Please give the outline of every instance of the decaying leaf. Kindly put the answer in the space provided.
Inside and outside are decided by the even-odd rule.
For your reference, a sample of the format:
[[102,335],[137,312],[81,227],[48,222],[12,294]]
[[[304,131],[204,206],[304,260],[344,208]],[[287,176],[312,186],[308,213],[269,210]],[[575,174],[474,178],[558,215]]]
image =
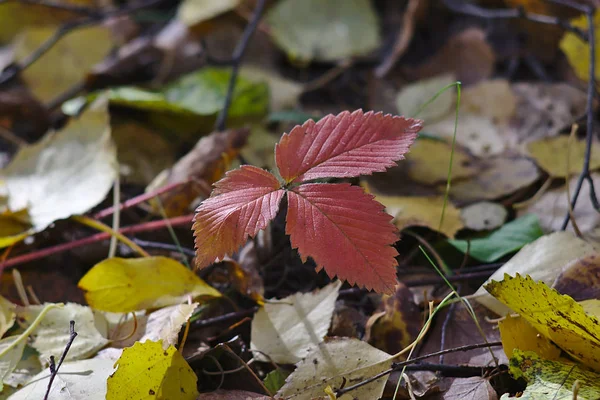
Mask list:
[[532,351],[539,355],[546,360],[560,360],[561,350],[546,337],[540,334],[538,330],[533,327],[525,318],[518,316],[514,317],[509,315],[498,323],[502,341],[503,348],[505,353],[508,358],[512,357],[514,349],[525,351]]
[[466,148],[460,145],[456,145],[453,152],[451,143],[446,140],[440,140],[425,138],[419,138],[411,147],[410,152],[406,155],[406,159],[403,163],[407,170],[408,175],[413,181],[422,183],[428,185],[432,185],[446,182],[448,178],[448,173],[450,165],[450,158],[453,157],[451,174],[450,178],[453,182],[457,179],[467,178],[475,175],[479,172],[480,166],[477,159],[470,155]]
[[[75,328],[78,335],[67,354],[67,359],[72,361],[88,358],[94,354],[108,343],[107,334],[107,323],[101,315],[94,313],[91,308],[73,303],[68,303],[64,307],[50,310],[33,334],[34,339],[31,344],[39,353],[40,362],[44,364],[48,362],[50,356],[60,357],[70,339],[69,326],[71,320],[76,322]],[[30,325],[45,308],[41,304],[17,309],[19,321],[25,327]]]
[[518,274],[513,278],[506,274],[501,282],[493,281],[485,286],[486,290],[503,303],[519,314],[543,335],[583,364],[597,371],[600,370],[600,338],[598,334],[600,322],[597,318],[586,314],[582,306],[574,301],[571,297],[560,294],[542,282],[535,282],[530,276],[524,277]]
[[[528,143],[527,147],[529,154],[543,170],[545,170],[550,176],[558,178],[564,178],[581,173],[583,166],[585,157],[586,145],[585,140],[574,139],[570,141],[568,135],[562,135],[554,137],[542,139]],[[600,168],[600,145],[596,140],[592,144],[592,149],[589,167],[591,171]],[[569,168],[567,171],[567,158],[569,162]]]
[[488,378],[476,376],[474,377],[459,379],[461,378],[454,379],[448,390],[444,394],[444,400],[496,400],[498,399],[496,391],[492,386]]
[[[47,102],[55,98],[76,84],[80,83],[95,64],[100,62],[109,52],[114,45],[108,28],[101,26],[91,26],[71,31],[55,44],[33,64],[22,71],[21,75],[32,92],[43,102]],[[16,51],[16,59],[21,60],[27,57],[42,44],[49,39],[56,29],[55,27],[27,29],[17,42]],[[95,43],[91,47],[90,43]]]
[[412,343],[418,335],[421,329],[422,316],[419,308],[414,302],[412,293],[404,284],[399,284],[396,289],[396,293],[392,296],[384,296],[378,312],[374,313],[368,320],[365,328],[366,332],[365,341],[377,348],[391,354],[397,353]]
[[[524,377],[529,383],[519,399],[530,400],[550,398],[557,399],[569,399],[592,400],[600,397],[600,388],[598,384],[600,380],[600,375],[582,368],[575,364],[546,360],[531,351],[526,352],[515,350],[510,361],[510,372],[515,378]],[[576,382],[578,387],[577,395],[574,394],[573,389]],[[508,395],[504,395],[501,399],[508,399]]]
[[165,351],[161,342],[146,341],[145,343],[138,342],[132,347],[125,349],[115,365],[117,371],[108,378],[107,385],[106,400],[119,400],[143,398],[148,399],[165,399],[169,398],[187,400],[195,400],[198,395],[196,384],[197,376],[180,353],[171,345]]
[[285,0],[278,3],[268,12],[266,19],[269,24],[275,42],[287,52],[290,58],[302,61],[333,61],[363,55],[377,48],[380,40],[378,18],[370,2],[366,0],[356,0],[350,3],[340,0],[329,0],[325,2],[318,0]]
[[[100,400],[105,399],[107,394],[106,385],[107,380],[114,369],[112,360],[91,359],[71,362],[64,362],[61,366],[59,371],[53,382],[48,399],[62,399],[67,398],[71,400]],[[44,398],[48,387],[51,375],[49,369],[45,369],[37,375],[32,378],[24,387],[10,397],[11,400],[22,400]]]
[[126,312],[163,307],[184,302],[189,297],[221,297],[220,293],[202,280],[195,274],[177,261],[164,257],[155,257],[133,258],[127,259],[115,257],[107,259],[97,264],[79,281],[78,286],[85,291],[85,298],[93,309],[114,312]]
[[[491,276],[486,283],[500,280],[507,274],[513,276],[518,273],[531,276],[534,280],[544,282],[549,285],[553,284],[556,278],[568,263],[590,254],[596,253],[596,248],[591,244],[577,237],[572,232],[556,232],[542,237],[525,246],[514,256]],[[499,315],[503,316],[510,312],[508,308],[491,296],[484,288],[485,283],[474,295],[476,300]]]
[[570,295],[576,301],[600,298],[600,253],[592,253],[572,261],[564,266],[563,270],[553,283],[552,287],[562,294]]
[[[458,231],[464,227],[460,215],[460,211],[449,202],[445,202],[443,196],[425,197],[412,197],[390,196],[376,195],[375,199],[386,207],[386,212],[394,217],[394,224],[401,230],[406,227],[413,226],[424,226],[442,233],[452,239]],[[442,211],[445,207],[443,224],[440,226]]]
[[540,227],[537,216],[533,215],[526,215],[500,227],[499,229],[493,232],[486,237],[468,240],[449,240],[449,243],[462,252],[467,253],[472,257],[480,261],[487,262],[493,262],[504,256],[517,250],[543,236],[543,232]]
[[502,226],[507,218],[508,212],[501,204],[483,201],[469,205],[461,210],[461,217],[464,223],[465,227],[474,230],[491,230]]
[[[585,42],[576,34],[572,32],[566,32],[560,43],[560,47],[565,54],[577,77],[585,81],[589,81],[589,72],[590,58],[589,45]],[[584,14],[568,22],[571,26],[582,29],[586,34],[588,31],[588,17]],[[600,13],[596,11],[594,15],[593,23],[595,28],[596,44],[600,37],[598,33],[600,26]],[[600,64],[600,54],[596,53],[596,65]],[[600,73],[597,69],[595,72],[595,79],[600,79]]]
[[[334,390],[344,385],[357,383],[373,376],[389,368],[393,362],[390,355],[371,346],[365,342],[355,339],[339,338],[330,340],[311,350],[307,356],[296,365],[296,369],[288,378],[276,397],[282,396],[286,399],[301,400],[308,400],[325,396],[325,389],[328,385]],[[381,397],[388,376],[384,376],[349,393],[339,398],[340,400],[359,399],[375,399]]]
[[51,133],[33,145],[22,147],[7,167],[0,171],[0,180],[4,180],[9,210],[14,211],[27,210],[31,223],[36,231],[41,231],[53,222],[77,214],[83,214],[102,201],[112,186],[117,173],[116,151],[111,139],[106,102],[100,101],[92,108],[86,111],[79,119],[73,120],[61,131]]
[[270,299],[256,314],[252,322],[251,341],[251,348],[266,354],[276,363],[293,364],[298,362],[307,355],[310,349],[319,346],[328,331],[341,282],[337,281],[314,293],[294,294],[278,301]]

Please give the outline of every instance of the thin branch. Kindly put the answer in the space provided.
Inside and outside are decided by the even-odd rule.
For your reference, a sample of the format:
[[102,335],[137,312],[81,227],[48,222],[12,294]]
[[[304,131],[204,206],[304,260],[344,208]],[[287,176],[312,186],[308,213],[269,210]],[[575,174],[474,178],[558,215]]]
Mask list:
[[478,348],[495,347],[502,346],[502,342],[498,341],[497,342],[481,343],[480,344],[468,345],[440,351],[414,358],[413,359],[393,364],[392,367],[384,371],[356,384],[336,391],[336,396],[339,397],[351,391],[361,387],[393,372],[402,369],[404,366],[413,364],[431,357],[439,356],[445,354],[456,352],[473,350]]
[[226,121],[232,101],[234,90],[242,60],[250,40],[260,21],[266,0],[258,0],[253,16],[246,28],[234,51],[232,58],[232,70],[228,88],[223,108],[219,114],[215,126],[217,131],[224,131],[226,128]]
[[243,318],[254,314],[259,308],[257,307],[252,307],[254,308],[234,312],[222,315],[212,318],[205,319],[192,322],[194,328],[201,328],[211,326],[220,323],[233,320],[238,320]]
[[54,356],[50,356],[50,368],[51,374],[48,385],[47,390],[44,397],[44,400],[48,400],[52,385],[55,378],[71,346],[77,335],[74,328],[75,321],[71,320],[70,323],[70,336],[68,341],[59,361],[58,365],[55,365]]

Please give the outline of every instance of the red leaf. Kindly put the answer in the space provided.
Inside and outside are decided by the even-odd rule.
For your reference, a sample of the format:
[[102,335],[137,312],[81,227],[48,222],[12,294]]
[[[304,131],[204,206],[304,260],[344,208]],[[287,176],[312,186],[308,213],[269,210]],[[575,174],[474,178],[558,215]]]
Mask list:
[[395,227],[389,221],[393,218],[383,211],[383,206],[374,200],[373,196],[363,192],[362,188],[345,184],[305,184],[288,191],[288,207],[286,233],[290,234],[292,246],[298,249],[304,262],[309,255],[316,263],[318,269],[324,267],[329,276],[347,280],[349,283],[362,285],[377,292],[394,293],[396,282],[396,250],[391,246],[398,238]]
[[206,200],[197,208],[193,226],[196,248],[196,267],[203,268],[216,259],[235,252],[244,244],[249,236],[255,236],[259,230],[264,229],[275,216],[284,191],[280,189],[280,184],[275,176],[264,170],[256,167],[245,165],[239,169],[228,172],[224,178],[215,184],[216,188],[209,199]]
[[396,161],[401,159],[415,139],[423,121],[385,114],[369,112],[365,113],[360,109],[352,113],[345,111],[336,116],[328,115],[316,123],[310,119],[301,126],[297,126],[288,134],[284,134],[276,147],[276,162],[282,177],[287,182],[333,177],[350,177],[384,171],[388,168],[394,166]]

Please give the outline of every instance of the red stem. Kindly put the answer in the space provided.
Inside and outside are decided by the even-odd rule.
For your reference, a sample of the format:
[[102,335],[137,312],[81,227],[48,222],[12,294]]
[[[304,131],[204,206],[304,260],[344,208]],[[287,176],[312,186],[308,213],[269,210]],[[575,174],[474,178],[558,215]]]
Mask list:
[[[112,236],[107,233],[98,233],[89,237],[58,245],[42,249],[6,260],[0,264],[0,277],[5,268],[29,262],[63,252],[85,245],[108,239]],[[127,234],[149,231],[164,228],[168,226],[177,226],[189,224],[191,225],[193,214],[188,215],[159,220],[131,226],[125,227],[119,230],[120,233]]]

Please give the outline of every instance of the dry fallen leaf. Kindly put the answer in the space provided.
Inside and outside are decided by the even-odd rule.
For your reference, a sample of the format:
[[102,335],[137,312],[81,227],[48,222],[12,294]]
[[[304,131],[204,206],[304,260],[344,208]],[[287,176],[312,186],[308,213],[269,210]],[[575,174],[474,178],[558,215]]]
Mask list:
[[464,223],[465,227],[474,230],[491,230],[499,227],[503,225],[507,217],[508,213],[506,209],[501,204],[483,201],[481,202],[475,203],[461,209],[461,217]]
[[600,298],[600,253],[592,253],[572,261],[566,265],[553,283],[552,287],[562,294],[569,295],[577,301]]
[[560,360],[561,350],[546,337],[541,335],[538,330],[533,327],[526,319],[519,316],[514,317],[509,315],[498,323],[503,347],[505,353],[508,358],[512,356],[514,348],[523,351],[533,351],[545,359],[550,360]]
[[[550,176],[558,178],[564,178],[574,175],[579,174],[582,170],[584,162],[586,149],[586,144],[585,140],[571,139],[566,134],[554,137],[541,139],[527,144],[527,149],[530,155],[542,169],[546,171]],[[596,140],[592,144],[592,149],[589,167],[591,171],[600,168],[600,145]],[[567,159],[569,167],[567,171]]]

